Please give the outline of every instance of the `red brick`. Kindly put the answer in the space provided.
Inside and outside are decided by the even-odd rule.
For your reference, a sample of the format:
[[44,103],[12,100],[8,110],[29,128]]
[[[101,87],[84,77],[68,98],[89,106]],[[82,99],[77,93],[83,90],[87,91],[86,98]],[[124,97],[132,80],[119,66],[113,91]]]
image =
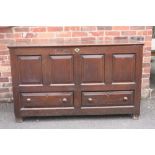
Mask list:
[[33,32],[46,32],[46,27],[32,27],[31,30]]
[[18,43],[31,43],[31,38],[20,38],[18,39],[14,40]]
[[96,31],[97,29],[97,27],[95,26],[82,26],[81,29],[81,31]]
[[149,46],[150,47],[145,46],[144,49],[146,51],[151,51],[151,47]]
[[49,39],[43,39],[37,38],[39,39],[33,38],[32,39],[32,43],[37,44],[44,44],[49,43]]
[[64,38],[58,38],[54,39],[56,38],[52,39],[47,39],[43,38],[45,39],[32,39],[32,43],[37,44],[46,44],[52,42],[63,42],[64,40]]
[[15,34],[11,33],[7,33],[6,36],[6,38],[17,38],[15,39],[20,38],[22,37],[22,33],[13,33]]
[[83,41],[92,41],[96,39],[95,37],[84,37],[80,39]]
[[145,41],[145,44],[143,45],[151,47],[152,45],[151,41]]
[[143,73],[142,78],[150,78],[150,74],[144,74]]
[[57,32],[56,35],[56,37],[71,37],[71,32]]
[[54,27],[47,27],[47,31],[50,32],[63,31],[63,27],[58,26],[56,27],[52,26]]
[[30,30],[30,28],[28,27],[15,27],[14,30],[16,32],[29,32]]
[[106,41],[110,41],[114,38],[110,37],[104,37],[104,40]]
[[150,63],[151,59],[151,57],[143,57],[143,63]]
[[151,35],[152,37],[152,30],[148,30],[147,33],[147,35]]
[[64,31],[80,31],[81,29],[81,27],[79,26],[65,26],[64,29]]
[[6,50],[7,49],[7,45],[0,43],[0,50]]
[[142,41],[144,41],[144,36],[133,36],[129,37],[131,40]]
[[104,37],[100,36],[99,36],[95,38],[97,39],[95,40],[99,40],[103,41],[104,39]]
[[97,30],[112,30],[112,26],[97,26]]
[[9,98],[13,97],[12,96],[12,92],[7,92],[9,93],[1,93],[0,95],[0,99]]
[[151,64],[149,63],[143,63],[143,68],[147,67],[151,67]]
[[81,38],[79,37],[76,37],[72,38],[64,38],[64,41],[68,42],[68,41],[72,42],[77,41],[81,41]]
[[55,38],[49,39],[49,42],[60,42],[61,43],[62,42],[63,43],[65,38],[63,37],[59,37]]
[[145,26],[131,26],[130,29],[133,30],[145,30]]
[[2,61],[7,60],[7,56],[5,55],[0,55],[0,60]]
[[121,35],[126,35],[127,36],[132,35],[136,35],[136,31],[123,31],[122,30]]
[[3,38],[5,39],[1,39],[0,42],[0,43],[5,44],[10,44],[14,43],[15,40],[11,38],[9,39]]
[[143,83],[148,83],[149,82],[149,78],[145,78],[143,79],[142,80]]
[[2,77],[10,77],[11,76],[11,72],[2,72],[1,78]]
[[10,92],[9,91],[9,89],[7,88],[0,88],[0,93]]
[[22,34],[22,38],[32,38],[36,37],[36,33],[29,32],[27,33],[28,32]]
[[112,30],[129,30],[130,27],[128,26],[114,26],[113,25]]
[[150,57],[151,56],[151,52],[144,52],[143,55],[143,57]]
[[52,38],[56,36],[56,33],[52,32],[46,32],[44,33],[45,32],[36,34],[37,38]]
[[137,35],[147,35],[147,31],[145,30],[146,31],[142,30],[144,31],[137,31]]
[[72,37],[79,37],[88,36],[88,33],[86,32],[72,32]]
[[2,51],[4,50],[0,51],[0,55],[8,55],[9,53],[9,51]]
[[143,67],[143,73],[150,73],[150,66],[148,67]]
[[146,26],[147,31],[149,29],[153,30],[152,29],[152,26]]
[[104,32],[100,31],[96,31],[98,32],[89,32],[90,36],[104,36]]
[[149,88],[149,82],[150,84],[149,78],[143,78],[142,81],[142,88]]
[[142,79],[142,82],[145,83],[149,83],[149,78],[146,78]]
[[0,33],[11,33],[12,31],[12,27],[11,26],[5,27],[1,27],[0,25]]
[[114,40],[127,40],[129,38],[127,37],[114,37]]
[[4,34],[0,34],[0,39],[4,39],[5,35]]
[[152,36],[145,36],[145,41],[152,41]]
[[111,37],[97,37],[97,40],[108,41],[112,41],[114,39]]
[[106,30],[105,35],[110,36],[120,36],[120,32],[116,31],[107,31]]
[[6,66],[10,67],[10,63],[6,62],[4,62],[0,65],[2,66]]
[[9,79],[7,78],[0,78],[0,82],[9,82]]

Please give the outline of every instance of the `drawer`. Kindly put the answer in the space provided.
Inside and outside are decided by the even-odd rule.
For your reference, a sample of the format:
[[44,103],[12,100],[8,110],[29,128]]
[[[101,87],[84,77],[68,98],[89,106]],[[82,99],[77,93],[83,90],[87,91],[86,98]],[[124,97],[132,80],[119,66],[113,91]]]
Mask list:
[[82,106],[93,106],[91,107],[96,106],[114,106],[129,105],[133,104],[133,91],[111,91],[109,92],[83,92],[82,95]]
[[73,105],[73,93],[71,92],[54,92],[50,93],[21,93],[21,101],[24,107],[72,107]]

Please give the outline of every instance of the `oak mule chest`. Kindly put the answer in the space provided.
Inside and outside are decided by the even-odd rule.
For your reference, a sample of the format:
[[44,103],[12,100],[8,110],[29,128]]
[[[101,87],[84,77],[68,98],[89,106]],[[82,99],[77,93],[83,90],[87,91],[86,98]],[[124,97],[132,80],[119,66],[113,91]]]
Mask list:
[[124,114],[130,114],[135,117],[139,117],[140,111],[141,85],[142,65],[142,59],[143,43],[127,42],[94,42],[58,43],[42,44],[38,45],[34,44],[21,45],[15,44],[7,46],[10,48],[13,89],[14,105],[15,116],[17,121],[22,121],[23,117],[40,116],[54,116],[77,115],[91,115]]

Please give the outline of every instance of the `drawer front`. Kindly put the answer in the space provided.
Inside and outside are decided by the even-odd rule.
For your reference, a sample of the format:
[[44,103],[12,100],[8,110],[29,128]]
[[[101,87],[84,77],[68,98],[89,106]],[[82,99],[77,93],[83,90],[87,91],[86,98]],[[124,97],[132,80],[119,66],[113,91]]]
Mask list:
[[114,106],[129,105],[133,105],[133,91],[112,91],[110,92],[83,92],[82,95],[82,106],[89,106],[93,107],[100,106]]
[[31,107],[29,108],[36,107],[72,107],[73,105],[73,93],[71,92],[57,92],[55,93],[21,93],[21,101],[24,107]]

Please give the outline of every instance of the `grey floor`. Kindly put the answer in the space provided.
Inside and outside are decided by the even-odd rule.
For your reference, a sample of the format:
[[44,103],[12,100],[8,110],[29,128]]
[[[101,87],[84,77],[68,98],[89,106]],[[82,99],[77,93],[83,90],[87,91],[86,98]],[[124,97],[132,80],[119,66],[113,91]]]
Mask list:
[[119,128],[120,129],[136,129],[147,128],[145,129],[155,128],[155,98],[151,98],[153,99],[146,99],[141,101],[141,115],[138,120],[133,120],[130,115],[116,116],[101,116],[97,117],[93,116],[89,117],[55,117],[37,118],[33,118],[25,119],[24,122],[20,123],[16,123],[14,119],[13,108],[13,104],[0,104],[0,128],[11,129],[17,128],[22,129],[41,129],[39,128],[46,129],[100,129],[104,128],[113,129]]

